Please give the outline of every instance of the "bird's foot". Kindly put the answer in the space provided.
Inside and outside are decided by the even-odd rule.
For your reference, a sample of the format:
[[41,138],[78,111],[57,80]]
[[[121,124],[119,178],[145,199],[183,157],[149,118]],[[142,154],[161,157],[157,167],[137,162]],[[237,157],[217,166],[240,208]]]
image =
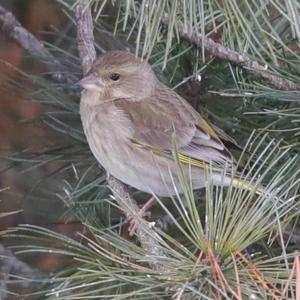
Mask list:
[[142,207],[138,212],[138,214],[127,219],[128,223],[129,223],[128,230],[130,236],[133,236],[135,233],[139,224],[139,219],[142,218],[150,217],[151,216],[151,212],[147,210],[150,209],[152,207],[155,202],[155,198],[153,197],[151,197]]

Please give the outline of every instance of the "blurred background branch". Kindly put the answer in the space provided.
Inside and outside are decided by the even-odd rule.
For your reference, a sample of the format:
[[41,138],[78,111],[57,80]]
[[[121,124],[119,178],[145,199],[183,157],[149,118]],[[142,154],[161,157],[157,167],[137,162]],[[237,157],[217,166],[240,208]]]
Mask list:
[[62,72],[60,63],[56,60],[54,56],[49,52],[42,42],[37,39],[34,35],[27,30],[18,22],[13,14],[5,9],[4,7],[0,6],[0,27],[2,31],[8,36],[18,43],[21,47],[30,52],[32,56],[37,58],[46,65],[49,71],[50,76],[55,80],[61,82],[67,81],[67,80]]

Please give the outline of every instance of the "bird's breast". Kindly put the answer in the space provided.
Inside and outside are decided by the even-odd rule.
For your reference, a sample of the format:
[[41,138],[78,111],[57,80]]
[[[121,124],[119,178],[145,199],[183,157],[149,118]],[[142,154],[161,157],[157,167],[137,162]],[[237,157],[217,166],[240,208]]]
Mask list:
[[[102,102],[98,99],[99,104],[95,104],[96,99],[90,99],[97,96],[92,93],[86,93],[82,95],[80,106],[80,113],[85,134],[89,145],[94,155],[101,165],[108,171],[112,168],[116,168],[120,161],[125,158],[129,149],[130,139],[132,135],[132,128],[130,121],[124,112],[115,106],[114,102]],[[93,102],[93,106],[89,104]]]

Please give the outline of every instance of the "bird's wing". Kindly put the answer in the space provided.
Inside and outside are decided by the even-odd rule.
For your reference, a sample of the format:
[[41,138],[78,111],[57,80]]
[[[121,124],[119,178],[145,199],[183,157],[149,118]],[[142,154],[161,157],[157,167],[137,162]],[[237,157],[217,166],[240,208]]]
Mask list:
[[174,146],[174,135],[180,160],[185,163],[190,163],[196,166],[202,167],[204,163],[209,163],[220,166],[226,163],[227,165],[232,163],[232,159],[215,130],[181,97],[176,93],[159,82],[159,86],[153,96],[136,102],[124,99],[116,100],[115,105],[124,112],[132,123],[133,134],[132,139],[133,142],[159,153],[160,151],[165,154],[171,153]]
[[224,131],[218,127],[212,124],[213,125],[211,125],[213,129],[225,145],[228,146],[232,147],[236,149],[243,150],[242,146],[238,144],[236,140],[230,136]]

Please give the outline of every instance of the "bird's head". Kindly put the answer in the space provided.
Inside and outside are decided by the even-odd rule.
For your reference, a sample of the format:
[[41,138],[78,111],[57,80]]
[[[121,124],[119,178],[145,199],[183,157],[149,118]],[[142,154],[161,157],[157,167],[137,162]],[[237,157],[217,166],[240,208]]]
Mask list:
[[88,74],[78,83],[80,86],[89,91],[99,92],[101,98],[105,100],[123,98],[133,101],[138,101],[151,95],[155,87],[157,80],[155,75],[150,65],[146,62],[128,52],[122,51],[109,51],[97,58]]

